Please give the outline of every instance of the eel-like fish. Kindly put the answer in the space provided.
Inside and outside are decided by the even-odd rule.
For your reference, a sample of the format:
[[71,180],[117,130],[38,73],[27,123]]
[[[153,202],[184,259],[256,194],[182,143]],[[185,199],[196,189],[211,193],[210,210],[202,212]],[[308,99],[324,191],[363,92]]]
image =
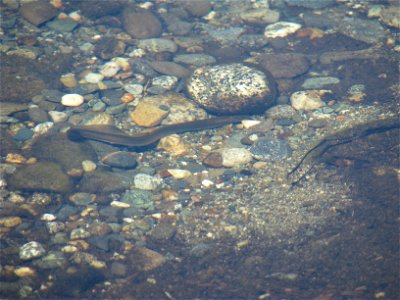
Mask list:
[[228,116],[224,117],[219,117],[194,121],[164,126],[138,134],[130,135],[122,131],[115,126],[105,125],[74,126],[69,129],[67,133],[69,138],[73,140],[86,139],[91,139],[117,145],[121,145],[131,147],[142,147],[150,145],[154,143],[163,137],[171,134],[215,128],[232,123],[237,123],[244,119],[249,118],[244,116]]

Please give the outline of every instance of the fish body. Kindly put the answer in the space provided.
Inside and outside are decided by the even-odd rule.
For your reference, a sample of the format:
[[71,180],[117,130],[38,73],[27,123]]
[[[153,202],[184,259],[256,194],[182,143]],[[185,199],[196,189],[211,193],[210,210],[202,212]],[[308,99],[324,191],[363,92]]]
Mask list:
[[200,120],[163,126],[156,129],[133,135],[126,134],[115,126],[105,125],[75,126],[71,127],[67,133],[69,138],[73,140],[86,139],[90,139],[117,145],[132,147],[142,147],[150,145],[156,142],[163,137],[171,134],[210,129],[233,123],[237,123],[244,119],[244,116],[228,116],[224,117],[220,117]]

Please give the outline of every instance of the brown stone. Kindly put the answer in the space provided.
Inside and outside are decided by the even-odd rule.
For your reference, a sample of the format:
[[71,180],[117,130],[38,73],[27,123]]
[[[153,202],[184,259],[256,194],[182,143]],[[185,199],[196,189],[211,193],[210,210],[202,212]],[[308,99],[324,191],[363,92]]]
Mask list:
[[223,159],[221,153],[217,152],[210,152],[203,161],[203,164],[208,166],[215,167],[222,167]]
[[122,21],[124,28],[132,37],[140,39],[144,39],[148,38],[159,37],[162,32],[162,28],[161,23],[157,17],[153,14],[149,12],[136,12],[129,9],[123,11],[122,17]]
[[131,118],[137,125],[145,127],[152,127],[157,125],[160,124],[163,119],[167,116],[168,112],[159,108],[158,106],[151,104],[142,102],[137,105],[137,106],[135,110],[130,114]]
[[22,5],[19,11],[21,15],[31,23],[37,26],[53,18],[57,15],[57,10],[47,1],[32,1]]
[[207,0],[182,0],[178,2],[191,14],[191,15],[199,17],[203,16],[207,14],[208,14],[211,9],[211,5],[209,1]]
[[293,78],[302,74],[308,71],[310,65],[307,59],[304,55],[300,54],[292,53],[286,53],[282,54],[264,54],[259,57],[258,60],[262,68],[268,71],[272,74],[274,78]]

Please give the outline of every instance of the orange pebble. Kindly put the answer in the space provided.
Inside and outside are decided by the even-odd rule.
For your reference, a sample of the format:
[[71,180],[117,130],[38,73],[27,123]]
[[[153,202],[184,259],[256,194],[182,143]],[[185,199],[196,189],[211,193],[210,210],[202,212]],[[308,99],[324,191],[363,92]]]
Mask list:
[[339,116],[338,116],[335,118],[336,122],[340,123],[344,121],[346,118],[345,116],[341,115]]
[[132,102],[135,98],[134,95],[133,95],[129,93],[125,93],[121,98],[121,101],[124,103],[128,103]]

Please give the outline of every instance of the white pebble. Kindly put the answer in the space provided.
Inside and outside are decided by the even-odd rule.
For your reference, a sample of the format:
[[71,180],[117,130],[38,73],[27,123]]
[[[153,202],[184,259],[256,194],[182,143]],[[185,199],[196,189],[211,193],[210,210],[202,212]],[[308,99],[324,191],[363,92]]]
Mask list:
[[294,109],[298,110],[302,110],[309,111],[318,109],[326,105],[325,104],[321,99],[321,94],[322,96],[325,91],[326,90],[308,90],[306,91],[299,91],[292,94],[290,98],[291,104]]
[[162,178],[141,173],[138,173],[134,178],[134,186],[139,189],[146,190],[154,190],[158,188],[162,183]]
[[88,160],[84,160],[83,162],[82,160],[82,167],[85,172],[88,173],[95,171],[97,167],[96,163],[95,163],[92,161]]
[[167,170],[170,175],[176,179],[181,179],[186,178],[190,176],[191,176],[191,172],[187,170],[181,169],[169,169]]
[[75,107],[79,106],[84,103],[84,99],[82,95],[76,94],[67,94],[63,96],[61,102],[62,105],[71,107]]
[[100,82],[104,79],[104,76],[102,74],[96,73],[88,73],[84,78],[86,82],[96,84]]
[[212,187],[210,186],[214,185],[214,182],[208,179],[205,179],[201,181],[202,186],[203,186],[207,188]]
[[130,206],[130,204],[119,201],[114,200],[115,201],[113,201],[109,204],[113,207],[122,208],[129,208]]
[[112,61],[110,62],[108,62],[102,66],[100,73],[105,77],[112,77],[116,75],[119,72],[120,68],[120,67],[116,62]]
[[51,118],[54,123],[59,123],[67,121],[68,117],[68,116],[65,112],[53,111],[49,111],[48,114],[49,114]]
[[123,86],[124,90],[131,94],[136,95],[141,95],[144,89],[144,87],[140,84],[127,84]]
[[222,165],[225,167],[233,167],[248,163],[252,161],[252,155],[250,151],[244,148],[225,148],[220,151],[222,158]]
[[41,220],[44,221],[48,222],[56,220],[56,216],[55,216],[52,214],[46,213],[41,216]]
[[248,129],[248,128],[252,127],[261,123],[261,121],[257,120],[242,120],[242,122],[241,122],[244,128]]
[[301,25],[297,23],[289,22],[277,22],[266,26],[265,30],[264,35],[266,38],[270,38],[285,37],[296,32],[297,30],[301,28]]

